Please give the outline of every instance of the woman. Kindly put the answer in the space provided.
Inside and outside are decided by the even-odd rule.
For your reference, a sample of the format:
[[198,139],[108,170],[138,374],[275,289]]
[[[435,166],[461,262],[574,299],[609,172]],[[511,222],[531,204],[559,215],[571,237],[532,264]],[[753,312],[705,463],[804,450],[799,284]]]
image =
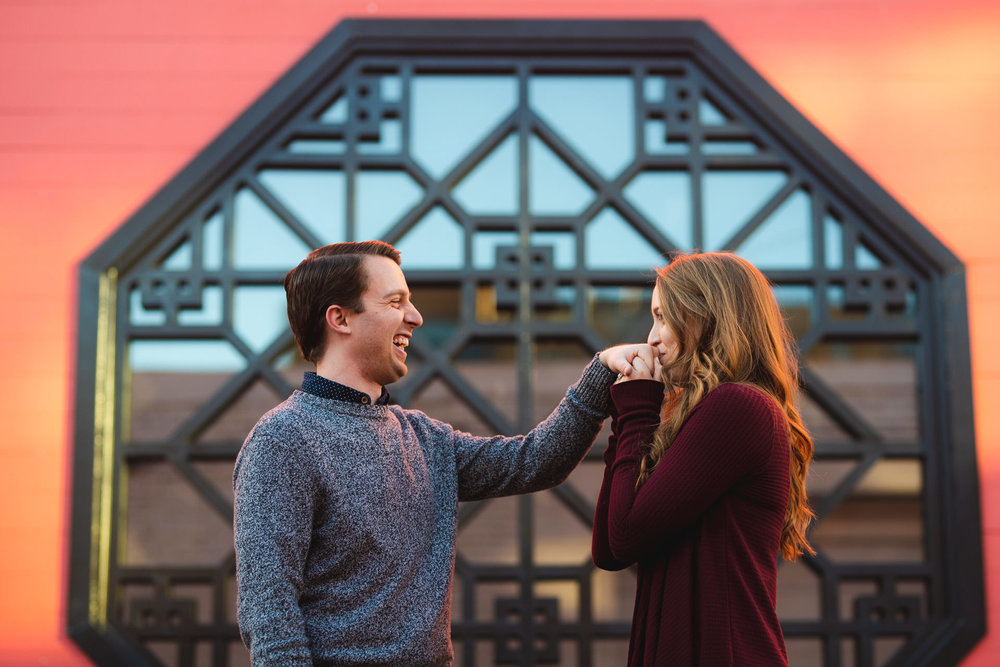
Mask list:
[[593,559],[600,568],[618,570],[638,562],[638,585],[627,664],[713,667],[727,665],[774,667],[788,664],[776,609],[777,554],[791,561],[810,549],[805,534],[812,515],[807,505],[805,479],[814,446],[794,405],[797,388],[797,362],[791,338],[766,278],[748,262],[727,252],[680,256],[658,273],[650,307],[654,322],[645,346],[619,346],[600,353],[606,366],[626,371],[612,388],[612,434],[605,457],[606,467],[594,522]]

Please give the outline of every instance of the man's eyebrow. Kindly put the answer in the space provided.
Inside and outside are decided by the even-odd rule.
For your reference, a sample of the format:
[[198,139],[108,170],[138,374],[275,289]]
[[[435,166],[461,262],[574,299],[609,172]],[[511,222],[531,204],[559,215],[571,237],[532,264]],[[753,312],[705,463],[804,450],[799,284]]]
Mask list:
[[384,294],[383,298],[390,298],[396,296],[402,296],[408,298],[412,297],[412,293],[406,290],[400,289],[396,289]]

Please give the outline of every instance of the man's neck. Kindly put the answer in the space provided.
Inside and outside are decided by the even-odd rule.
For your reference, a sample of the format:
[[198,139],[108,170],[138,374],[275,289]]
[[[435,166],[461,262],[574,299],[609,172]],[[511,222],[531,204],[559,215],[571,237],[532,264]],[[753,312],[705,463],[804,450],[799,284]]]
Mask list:
[[334,359],[325,356],[316,363],[316,374],[321,377],[357,390],[368,395],[374,403],[382,394],[382,386],[364,378],[351,364],[340,364]]

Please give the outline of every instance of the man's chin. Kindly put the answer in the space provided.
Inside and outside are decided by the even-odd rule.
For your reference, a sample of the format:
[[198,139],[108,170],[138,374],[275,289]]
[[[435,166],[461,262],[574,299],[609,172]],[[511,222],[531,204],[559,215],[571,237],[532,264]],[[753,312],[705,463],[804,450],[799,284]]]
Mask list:
[[389,385],[399,380],[407,374],[408,370],[405,364],[398,364],[393,367],[391,374],[387,374],[384,382],[382,382],[383,386]]

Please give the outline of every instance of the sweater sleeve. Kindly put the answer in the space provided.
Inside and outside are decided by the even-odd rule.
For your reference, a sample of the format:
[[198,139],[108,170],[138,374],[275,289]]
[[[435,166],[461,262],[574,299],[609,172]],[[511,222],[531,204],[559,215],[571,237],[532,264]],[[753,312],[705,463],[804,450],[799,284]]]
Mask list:
[[234,524],[238,593],[238,619],[242,638],[249,649],[253,667],[313,665],[299,600],[303,590],[303,573],[310,542],[314,504],[313,480],[308,462],[303,460],[301,448],[269,436],[252,433],[241,450],[234,472]]
[[615,386],[611,395],[619,411],[616,456],[610,475],[611,487],[608,496],[607,538],[610,553],[618,563],[631,563],[661,548],[663,544],[691,526],[719,498],[747,475],[760,468],[771,456],[775,430],[774,415],[766,397],[755,390],[739,385],[721,385],[706,396],[690,415],[669,449],[639,491],[635,489],[641,457],[656,428],[652,414],[659,413],[648,387],[634,381]]
[[[627,567],[632,563],[616,559],[612,552],[608,527],[609,509],[615,469],[614,465],[617,458],[617,435],[620,427],[617,406],[613,400],[611,409],[612,427],[608,447],[604,455],[605,468],[604,475],[596,506],[592,537],[592,557],[595,565],[603,569],[617,571]],[[663,398],[664,385],[660,382],[649,380],[633,380],[612,388],[616,394],[620,392],[619,387],[632,384],[631,391],[642,400],[648,411],[645,416],[645,441],[649,442],[658,424],[659,411]],[[635,463],[635,476],[638,477],[639,459]],[[636,433],[637,438],[642,439],[644,434]]]
[[606,369],[595,356],[582,375],[550,415],[526,435],[507,437],[479,437],[457,431],[453,433],[458,480],[459,500],[465,501],[537,491],[555,486],[565,480],[591,447],[610,409],[609,389],[616,376]]

